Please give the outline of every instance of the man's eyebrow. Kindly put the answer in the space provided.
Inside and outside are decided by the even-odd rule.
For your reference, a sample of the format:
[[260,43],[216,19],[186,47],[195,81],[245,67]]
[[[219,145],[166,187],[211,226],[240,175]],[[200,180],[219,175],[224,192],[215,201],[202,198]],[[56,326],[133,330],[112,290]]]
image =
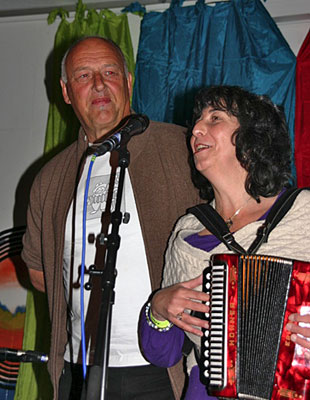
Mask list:
[[119,64],[113,63],[108,63],[110,64],[105,64],[104,63],[103,68],[110,67],[116,67],[116,68],[121,70],[121,68]]
[[76,68],[73,70],[73,74],[74,73],[84,70],[90,70],[91,68],[87,66],[81,66]]
[[[105,68],[115,67],[116,68],[120,70],[121,70],[121,68],[118,64],[114,63],[106,63],[108,64],[103,64],[100,68],[100,69]],[[87,65],[83,65],[76,68],[75,68],[73,72],[78,72],[82,70],[92,70],[93,68],[91,66]]]

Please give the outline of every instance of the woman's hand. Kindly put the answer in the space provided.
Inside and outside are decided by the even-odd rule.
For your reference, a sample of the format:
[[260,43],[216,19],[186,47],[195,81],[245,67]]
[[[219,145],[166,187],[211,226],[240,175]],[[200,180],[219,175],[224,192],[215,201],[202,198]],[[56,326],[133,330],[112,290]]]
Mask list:
[[[310,315],[301,315],[297,313],[293,313],[289,317],[290,322],[286,325],[286,329],[292,333],[291,338],[292,341],[304,347],[305,348],[310,350],[310,341],[307,340],[308,337],[310,339]],[[305,354],[306,357],[310,359],[310,351],[307,351]],[[300,326],[300,324],[298,323],[302,323],[309,324],[309,327],[305,326]],[[302,335],[302,337],[300,336],[298,335]]]
[[188,312],[184,312],[184,310],[195,311],[205,313],[209,313],[209,308],[210,307],[200,302],[205,302],[209,301],[209,295],[201,291],[193,290],[197,287],[202,284],[202,275],[198,277],[160,290],[156,292],[151,302],[151,312],[155,319],[162,320],[168,320],[183,330],[202,336],[201,330],[195,327],[208,328],[208,322],[199,318],[192,316]]

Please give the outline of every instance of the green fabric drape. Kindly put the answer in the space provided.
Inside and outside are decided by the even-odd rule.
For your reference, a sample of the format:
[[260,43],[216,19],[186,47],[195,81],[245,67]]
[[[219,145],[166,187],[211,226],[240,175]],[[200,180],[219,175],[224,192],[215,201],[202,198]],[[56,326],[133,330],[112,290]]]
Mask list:
[[[87,11],[85,5],[79,0],[76,10],[74,19],[71,23],[66,19],[69,15],[64,9],[57,9],[51,12],[48,18],[48,24],[53,23],[58,15],[62,18],[56,34],[53,53],[48,62],[52,60],[52,72],[48,94],[50,103],[48,117],[45,141],[44,153],[48,158],[67,146],[77,138],[79,123],[70,106],[64,103],[59,82],[61,60],[68,47],[78,38],[89,35],[97,35],[111,39],[119,45],[125,56],[129,72],[133,75],[135,66],[131,37],[126,13],[118,15],[109,10],[105,9],[98,12],[92,9]],[[27,291],[26,316],[23,345],[23,349],[41,351],[48,354],[49,350],[50,332],[49,316],[45,294],[34,291]],[[19,400],[48,400],[52,398],[52,388],[47,370],[46,365],[22,363],[20,369],[14,399]]]
[[[45,294],[39,292],[34,290],[27,293],[26,310],[26,314],[24,330],[23,349],[32,350],[36,349],[48,355],[50,340],[50,327],[47,303]],[[14,399],[26,400],[48,400],[52,399],[53,393],[52,387],[46,365],[38,363],[21,363],[16,387]]]

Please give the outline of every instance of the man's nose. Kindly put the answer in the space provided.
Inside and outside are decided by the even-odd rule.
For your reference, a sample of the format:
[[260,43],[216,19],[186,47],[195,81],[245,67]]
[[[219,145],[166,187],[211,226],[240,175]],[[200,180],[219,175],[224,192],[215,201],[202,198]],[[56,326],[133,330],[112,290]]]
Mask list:
[[102,74],[98,72],[94,74],[94,87],[96,91],[102,91],[105,85],[104,80],[104,78]]

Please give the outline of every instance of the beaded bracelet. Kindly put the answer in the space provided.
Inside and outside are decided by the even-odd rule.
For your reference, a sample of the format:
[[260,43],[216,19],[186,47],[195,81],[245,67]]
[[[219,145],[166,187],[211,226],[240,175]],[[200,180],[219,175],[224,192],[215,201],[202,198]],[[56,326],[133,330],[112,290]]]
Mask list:
[[160,332],[165,332],[170,330],[173,325],[170,321],[166,320],[162,321],[155,319],[151,312],[151,303],[148,303],[146,306],[145,310],[146,320],[148,325],[154,329],[159,331]]

